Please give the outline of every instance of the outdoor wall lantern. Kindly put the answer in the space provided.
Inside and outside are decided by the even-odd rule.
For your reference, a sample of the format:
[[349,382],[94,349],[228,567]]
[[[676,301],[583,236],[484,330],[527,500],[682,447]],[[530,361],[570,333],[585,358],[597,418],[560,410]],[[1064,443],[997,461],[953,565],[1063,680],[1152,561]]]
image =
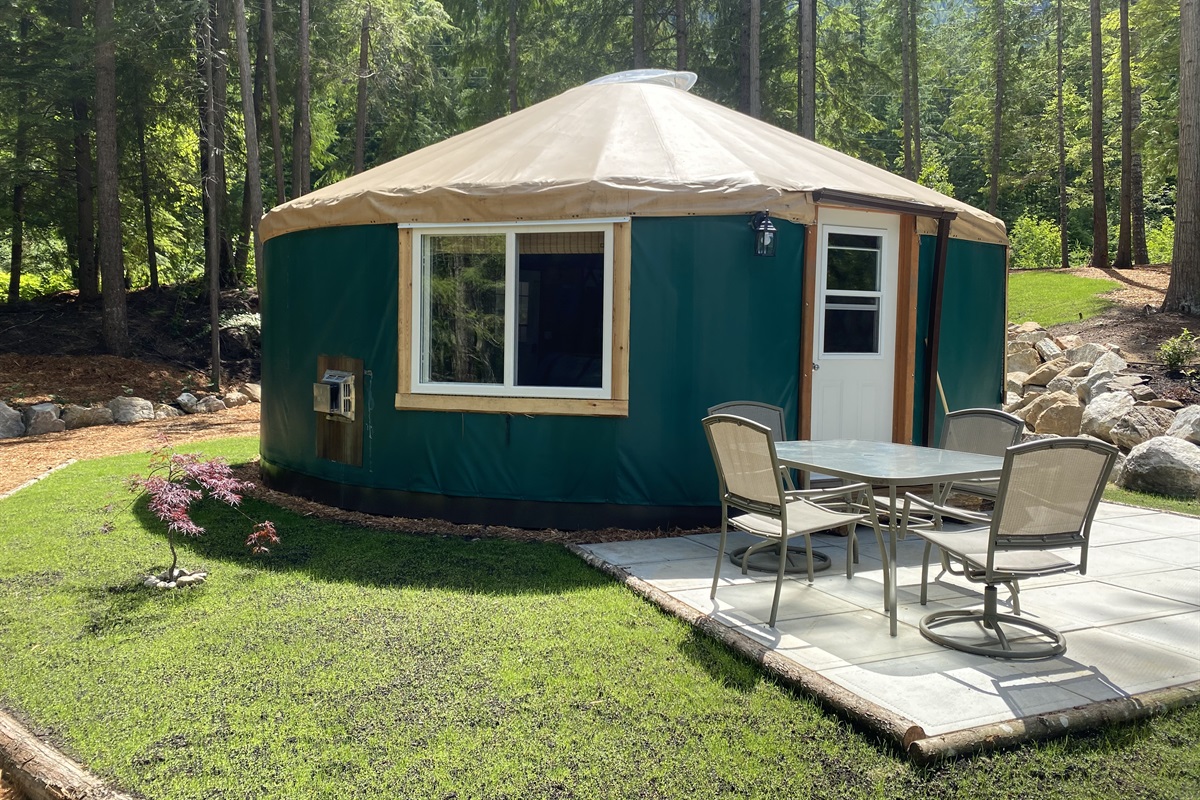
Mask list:
[[750,227],[755,231],[755,255],[762,257],[774,257],[776,253],[776,237],[777,231],[769,216],[769,210],[755,213],[750,222]]

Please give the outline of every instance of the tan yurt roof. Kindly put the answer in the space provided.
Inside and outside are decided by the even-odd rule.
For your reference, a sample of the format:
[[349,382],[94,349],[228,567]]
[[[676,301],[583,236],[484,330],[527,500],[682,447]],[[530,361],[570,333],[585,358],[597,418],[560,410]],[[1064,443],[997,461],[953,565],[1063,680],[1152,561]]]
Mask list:
[[491,222],[632,216],[672,216],[740,214],[769,209],[771,216],[805,224],[815,222],[817,204],[856,205],[882,200],[918,213],[921,232],[933,232],[939,212],[956,212],[949,235],[959,238],[1006,244],[1004,222],[976,208],[839,152],[668,85],[618,82],[581,86],[526,109],[425,148],[276,207],[263,218],[260,230],[263,240],[294,231],[332,226],[385,223]]

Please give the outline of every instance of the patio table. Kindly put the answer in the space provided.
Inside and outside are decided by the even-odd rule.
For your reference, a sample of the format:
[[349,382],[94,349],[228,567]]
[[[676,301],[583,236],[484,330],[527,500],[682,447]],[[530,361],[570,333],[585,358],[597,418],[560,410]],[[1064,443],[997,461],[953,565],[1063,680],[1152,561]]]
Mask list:
[[[884,609],[890,613],[890,634],[897,636],[896,550],[898,538],[903,538],[904,532],[900,530],[897,496],[899,488],[979,478],[998,479],[1004,466],[1002,457],[887,442],[851,440],[827,440],[823,441],[789,441],[776,443],[776,454],[783,464],[802,471],[819,473],[855,482],[864,482],[874,486],[886,486],[888,493],[888,551],[882,554],[884,562]],[[878,514],[871,519],[877,533],[882,533]]]

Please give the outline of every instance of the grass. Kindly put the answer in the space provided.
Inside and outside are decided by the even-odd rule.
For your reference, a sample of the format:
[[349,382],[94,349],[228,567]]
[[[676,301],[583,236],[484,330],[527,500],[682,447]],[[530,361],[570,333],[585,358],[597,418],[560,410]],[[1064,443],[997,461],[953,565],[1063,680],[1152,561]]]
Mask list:
[[1010,273],[1008,283],[1008,306],[1009,322],[1018,324],[1028,321],[1034,321],[1047,328],[1057,324],[1079,321],[1103,312],[1112,306],[1113,302],[1104,298],[1104,294],[1118,288],[1120,284],[1111,280],[1081,277],[1059,272],[1030,271]]
[[1182,499],[1128,490],[1110,484],[1106,487],[1103,499],[1123,504],[1195,516],[1200,516],[1200,499]]
[[[119,478],[145,468],[145,456],[126,456],[76,464],[0,503],[0,680],[0,701],[118,787],[160,800],[220,797],[289,798],[567,798],[820,797],[824,798],[1195,797],[1200,791],[1200,707],[1133,724],[921,770],[806,697],[783,688],[746,660],[633,595],[556,545],[387,533],[329,523],[247,501],[247,514],[276,521],[284,542],[267,558],[250,557],[242,547],[247,521],[219,503],[203,503],[197,516],[210,532],[182,546],[181,564],[211,570],[209,583],[176,593],[145,589],[138,577],[167,565],[166,541],[143,505],[131,506]],[[203,443],[204,452],[236,460],[251,457],[256,445],[249,439]]]

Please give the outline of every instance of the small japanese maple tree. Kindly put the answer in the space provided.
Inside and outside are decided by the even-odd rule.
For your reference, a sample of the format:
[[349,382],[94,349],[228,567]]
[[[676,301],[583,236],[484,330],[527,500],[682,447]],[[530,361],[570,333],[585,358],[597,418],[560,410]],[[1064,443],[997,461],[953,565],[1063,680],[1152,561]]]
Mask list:
[[[178,558],[175,543],[175,533],[198,537],[206,531],[189,516],[192,505],[206,494],[233,507],[249,519],[238,507],[244,492],[253,488],[253,484],[236,478],[227,462],[220,458],[206,458],[200,453],[177,453],[164,438],[159,447],[152,452],[149,476],[133,476],[129,481],[130,490],[149,497],[149,510],[167,526],[167,537],[172,556],[171,566],[166,574],[166,580],[174,580],[177,575]],[[244,543],[255,554],[263,554],[280,541],[273,522],[266,520],[255,524]]]

